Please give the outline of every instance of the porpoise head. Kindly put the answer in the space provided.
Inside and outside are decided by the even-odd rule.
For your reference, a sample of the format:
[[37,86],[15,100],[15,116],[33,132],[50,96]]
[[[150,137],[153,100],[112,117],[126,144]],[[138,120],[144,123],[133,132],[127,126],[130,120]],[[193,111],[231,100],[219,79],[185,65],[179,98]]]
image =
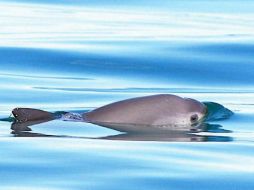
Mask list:
[[186,117],[189,121],[191,125],[196,125],[203,122],[207,113],[207,106],[202,103],[194,99],[189,98],[185,98],[185,100],[187,103],[187,117]]

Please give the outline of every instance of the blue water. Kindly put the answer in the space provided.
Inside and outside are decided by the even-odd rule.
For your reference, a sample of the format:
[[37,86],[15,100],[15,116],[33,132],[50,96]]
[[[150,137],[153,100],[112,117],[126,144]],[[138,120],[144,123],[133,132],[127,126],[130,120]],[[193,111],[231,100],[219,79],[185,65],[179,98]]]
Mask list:
[[56,120],[30,126],[32,131],[16,134],[12,133],[13,125],[10,121],[0,121],[0,189],[10,190],[23,189],[71,190],[86,189],[132,189],[158,190],[203,189],[254,190],[254,37],[254,1],[205,1],[196,0],[184,1],[85,1],[71,1],[67,0],[55,1],[42,0],[38,1],[23,0],[21,1],[0,1],[0,118],[7,118],[14,107],[28,107],[54,111],[84,112],[118,100],[145,95],[168,93],[196,99],[200,101],[210,101],[220,103],[235,113],[230,119],[209,122],[212,129],[192,135],[136,136],[127,136],[117,131],[86,123]]

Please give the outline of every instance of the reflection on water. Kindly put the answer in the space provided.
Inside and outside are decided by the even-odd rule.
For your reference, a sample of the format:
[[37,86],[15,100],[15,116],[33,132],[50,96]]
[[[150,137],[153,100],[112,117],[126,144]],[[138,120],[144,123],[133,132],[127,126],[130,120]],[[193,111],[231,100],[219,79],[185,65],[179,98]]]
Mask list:
[[[150,126],[145,126],[146,130],[138,130],[138,128],[144,128],[143,126],[135,126],[136,132],[132,130],[132,131],[114,135],[98,137],[92,137],[92,139],[102,139],[115,140],[138,141],[164,141],[187,142],[195,142],[212,141],[223,142],[228,141],[232,141],[232,137],[222,136],[216,136],[216,133],[228,133],[232,131],[226,130],[221,127],[223,126],[210,124],[203,123],[203,124],[196,126],[184,126],[184,130],[182,126],[168,126],[163,128]],[[86,135],[82,136],[58,135],[54,135],[32,132],[31,126],[50,121],[48,120],[29,121],[25,122],[20,122],[14,121],[11,125],[12,134],[13,134],[17,137],[60,137],[79,138],[90,139]],[[210,134],[209,136],[199,135],[200,132],[209,132]]]

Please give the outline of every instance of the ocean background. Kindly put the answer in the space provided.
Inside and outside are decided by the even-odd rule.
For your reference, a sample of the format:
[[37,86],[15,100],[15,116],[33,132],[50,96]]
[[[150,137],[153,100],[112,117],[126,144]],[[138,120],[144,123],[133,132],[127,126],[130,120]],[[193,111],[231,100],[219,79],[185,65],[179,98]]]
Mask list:
[[[254,190],[254,185],[254,12],[254,0],[224,0],[184,0],[158,1],[146,0],[135,1],[105,0],[19,0],[0,0],[0,89],[0,173],[0,189],[9,190],[105,190],[141,190],[168,190],[197,189]],[[7,119],[14,107],[29,107],[52,111],[60,111],[83,112],[116,101],[128,98],[162,93],[168,93],[196,99],[200,101],[211,101],[220,103],[235,113],[230,119],[210,122],[212,129],[189,136],[168,137],[161,140],[147,139],[117,139],[121,132],[86,123],[56,120],[31,126],[31,131],[24,134],[12,134],[13,124]]]

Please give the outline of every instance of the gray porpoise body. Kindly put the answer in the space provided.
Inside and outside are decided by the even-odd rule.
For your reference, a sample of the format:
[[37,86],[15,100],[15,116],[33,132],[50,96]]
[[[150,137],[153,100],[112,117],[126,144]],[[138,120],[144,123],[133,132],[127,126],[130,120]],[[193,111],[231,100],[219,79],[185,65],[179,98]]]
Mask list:
[[175,95],[165,94],[156,95],[134,98],[125,100],[109,104],[89,112],[83,114],[83,117],[86,122],[102,125],[108,127],[113,127],[118,125],[123,126],[132,126],[136,125],[141,126],[170,126],[191,125],[196,124],[202,121],[207,111],[206,106],[202,103],[196,100],[188,98],[183,98]]

